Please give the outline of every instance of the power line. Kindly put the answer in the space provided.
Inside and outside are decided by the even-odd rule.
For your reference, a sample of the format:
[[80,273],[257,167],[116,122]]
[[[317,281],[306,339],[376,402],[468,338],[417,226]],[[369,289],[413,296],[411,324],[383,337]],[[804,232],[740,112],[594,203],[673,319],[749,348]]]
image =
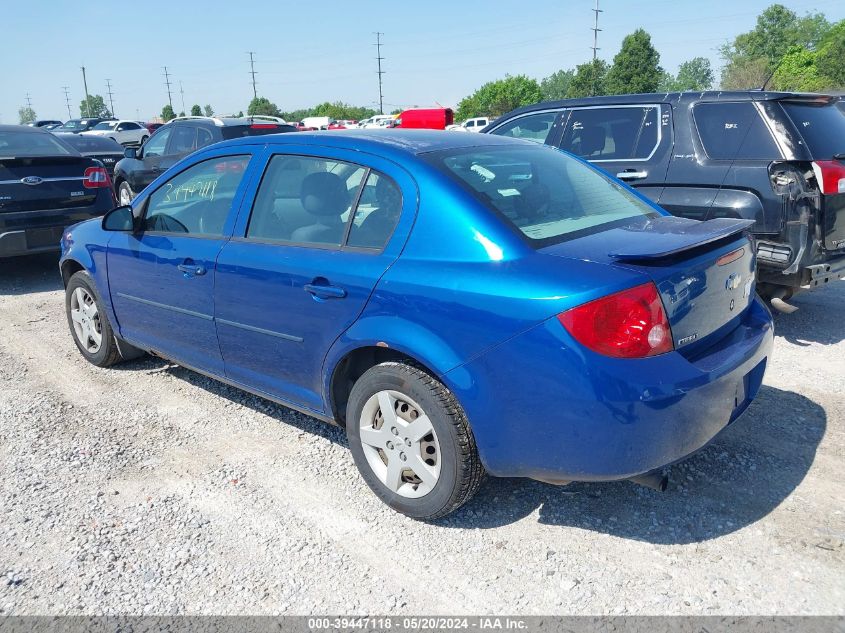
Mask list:
[[382,77],[383,73],[381,63],[384,59],[380,53],[380,49],[381,45],[380,38],[384,33],[380,32],[375,32],[377,39],[376,45],[377,47],[377,57],[378,71],[377,69],[379,88],[379,110],[380,114],[384,114],[383,107],[383,86]]
[[69,87],[67,86],[62,86],[63,91],[64,90],[67,109],[68,111],[68,118],[72,118],[71,108],[69,96]]
[[86,116],[90,117],[92,116],[91,112],[91,108],[90,95],[89,96],[87,85],[86,70],[84,66],[81,67],[82,72],[84,87],[86,98],[86,109],[87,113]]
[[110,79],[106,79],[107,87],[107,93],[109,97],[111,112],[111,116],[116,116],[113,103],[113,98],[112,87],[110,81]]
[[167,66],[163,66],[165,79],[165,84],[167,89],[168,97],[168,102],[172,111],[172,104],[171,83],[169,77],[170,77]]
[[600,48],[597,46],[598,38],[598,32],[602,30],[598,28],[599,13],[603,12],[599,7],[599,0],[595,0],[595,8],[591,10],[595,13],[594,27],[590,30],[592,30],[594,34],[594,42],[592,47],[593,53],[593,60],[595,61],[597,58],[597,52]]
[[254,69],[254,51],[249,51],[251,71],[250,72],[252,78],[252,82],[254,97],[257,98],[257,93],[256,82],[255,77],[256,73]]

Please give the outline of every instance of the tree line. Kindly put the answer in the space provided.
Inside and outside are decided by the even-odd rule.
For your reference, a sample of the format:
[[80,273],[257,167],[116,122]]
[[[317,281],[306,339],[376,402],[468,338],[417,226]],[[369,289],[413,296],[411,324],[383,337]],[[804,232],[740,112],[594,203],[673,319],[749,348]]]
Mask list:
[[[760,14],[753,30],[738,35],[719,50],[724,61],[719,84],[722,89],[754,89],[766,85],[770,90],[820,92],[845,89],[845,20],[832,24],[820,13],[811,13],[801,16],[779,4],[773,4]],[[660,56],[646,31],[638,29],[626,37],[611,64],[601,59],[592,60],[570,69],[562,69],[538,81],[525,75],[510,76],[487,83],[460,101],[456,114],[459,120],[481,115],[498,116],[524,105],[559,99],[619,94],[708,90],[714,87],[715,75],[709,60],[698,56],[681,64],[675,76],[660,67]]]

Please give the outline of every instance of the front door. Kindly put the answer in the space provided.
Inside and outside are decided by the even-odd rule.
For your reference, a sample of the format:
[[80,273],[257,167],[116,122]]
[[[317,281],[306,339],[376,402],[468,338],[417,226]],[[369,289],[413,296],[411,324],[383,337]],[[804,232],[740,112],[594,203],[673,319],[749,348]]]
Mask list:
[[142,216],[140,229],[134,233],[116,233],[110,241],[107,254],[110,293],[121,336],[141,348],[154,351],[192,367],[220,374],[223,369],[214,323],[213,293],[216,259],[224,240],[231,234],[237,198],[250,155],[219,156],[194,164],[162,184],[148,196],[137,199]]
[[[331,345],[359,316],[379,278],[398,255],[416,208],[416,188],[409,176],[393,164],[370,156],[363,164],[361,154],[326,149],[327,156],[271,154],[250,214],[241,213],[233,237],[220,251],[215,292],[215,317],[227,378],[310,410],[324,411],[322,392],[322,364]],[[399,225],[403,230],[395,229],[401,216],[410,220]]]

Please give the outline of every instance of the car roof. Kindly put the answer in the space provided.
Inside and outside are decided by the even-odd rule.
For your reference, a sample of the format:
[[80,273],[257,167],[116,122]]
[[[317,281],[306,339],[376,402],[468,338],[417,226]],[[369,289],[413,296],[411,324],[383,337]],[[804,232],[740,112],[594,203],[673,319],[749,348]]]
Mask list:
[[14,125],[6,124],[4,125],[0,124],[0,132],[27,132],[49,134],[50,132],[37,127],[25,125]]
[[506,137],[489,135],[468,135],[474,138],[465,138],[467,135],[440,130],[364,129],[348,129],[328,132],[299,132],[295,134],[273,134],[256,137],[243,137],[216,144],[215,147],[262,144],[282,146],[288,144],[311,145],[345,149],[389,151],[413,155],[435,151],[473,147],[498,146],[509,144],[516,144],[528,146],[538,146],[534,142]]
[[743,90],[741,91],[695,91],[660,93],[649,93],[614,95],[587,97],[542,102],[519,108],[506,113],[500,120],[510,118],[514,115],[523,113],[569,107],[611,105],[629,105],[665,102],[696,101],[700,100],[715,101],[763,101],[793,99],[808,99],[835,100],[832,96],[823,94],[773,91]]

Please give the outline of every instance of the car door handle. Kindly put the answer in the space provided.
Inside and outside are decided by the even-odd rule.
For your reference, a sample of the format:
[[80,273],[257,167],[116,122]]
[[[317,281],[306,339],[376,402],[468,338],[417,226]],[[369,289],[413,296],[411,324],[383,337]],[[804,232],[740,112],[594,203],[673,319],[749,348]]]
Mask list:
[[617,173],[616,176],[617,178],[623,180],[631,180],[644,179],[648,175],[646,171],[641,171],[627,170]]
[[199,265],[193,264],[189,264],[185,263],[177,266],[177,269],[181,272],[187,277],[194,276],[200,276],[206,274],[207,271],[205,267]]
[[337,298],[343,298],[347,295],[346,290],[340,287],[326,284],[320,284],[312,283],[303,285],[304,290],[312,295],[316,298],[322,299]]

